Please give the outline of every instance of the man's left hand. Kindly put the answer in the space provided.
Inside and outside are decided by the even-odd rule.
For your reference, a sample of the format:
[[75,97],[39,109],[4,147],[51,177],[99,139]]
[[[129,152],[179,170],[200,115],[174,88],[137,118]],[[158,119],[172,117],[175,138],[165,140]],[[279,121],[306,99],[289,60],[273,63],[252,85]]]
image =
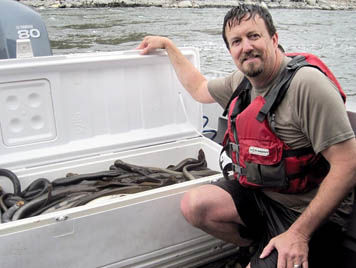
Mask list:
[[275,248],[278,253],[278,257],[277,268],[292,268],[300,266],[304,268],[308,268],[308,245],[309,239],[303,235],[295,231],[289,230],[269,240],[270,241],[261,253],[260,258],[264,258],[268,256]]

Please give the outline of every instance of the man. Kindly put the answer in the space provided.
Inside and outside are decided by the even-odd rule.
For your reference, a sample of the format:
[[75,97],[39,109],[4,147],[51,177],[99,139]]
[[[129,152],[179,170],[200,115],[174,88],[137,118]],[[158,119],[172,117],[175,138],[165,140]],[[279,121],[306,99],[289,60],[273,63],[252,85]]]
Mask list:
[[[258,240],[260,247],[258,253],[252,258],[248,267],[309,268],[309,246],[317,236],[318,230],[328,226],[345,226],[347,216],[351,210],[350,199],[346,198],[356,184],[356,142],[339,92],[329,79],[314,67],[303,67],[295,75],[288,90],[275,112],[275,131],[279,139],[293,149],[312,147],[316,155],[320,153],[329,162],[330,168],[320,184],[306,192],[284,193],[267,187],[259,190],[242,186],[238,180],[229,180],[195,188],[186,193],[181,202],[181,210],[188,222],[214,236],[240,246],[247,246]],[[226,78],[208,81],[180,52],[171,40],[163,37],[151,36],[145,37],[138,47],[144,55],[155,49],[165,49],[181,83],[195,100],[204,103],[217,102],[225,108],[233,92],[246,76],[252,86],[251,101],[268,96],[269,91],[275,87],[279,77],[290,60],[278,47],[278,37],[271,16],[267,10],[257,5],[239,5],[228,12],[225,17],[223,29],[223,38],[238,70]],[[275,233],[273,220],[282,225]],[[317,260],[326,265],[331,256]],[[312,268],[329,266],[322,266],[317,263],[311,264]],[[250,120],[246,120],[240,124],[248,126]],[[265,219],[271,216],[270,211],[275,212],[271,219]],[[313,250],[310,246],[310,257]]]

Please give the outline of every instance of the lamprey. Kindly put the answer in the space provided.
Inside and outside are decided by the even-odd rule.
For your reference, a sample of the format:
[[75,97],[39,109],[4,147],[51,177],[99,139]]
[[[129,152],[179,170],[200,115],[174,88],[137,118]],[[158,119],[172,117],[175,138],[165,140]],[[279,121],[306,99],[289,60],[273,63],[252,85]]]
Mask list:
[[4,191],[4,185],[0,187],[0,223],[8,222],[53,212],[67,209],[92,203],[96,200],[102,200],[110,198],[115,198],[162,187],[216,174],[220,173],[207,168],[207,162],[203,150],[199,150],[198,158],[186,158],[174,165],[170,165],[165,168],[145,166],[141,166],[127,162],[121,159],[115,160],[106,170],[90,173],[78,174],[74,172],[68,172],[61,177],[53,178],[40,178],[36,179],[22,191],[20,181],[12,171],[5,169],[0,169],[0,176],[4,176],[10,180],[13,186],[13,193]]
[[10,222],[14,214],[18,209],[24,205],[24,201],[18,201],[18,202],[9,208],[2,216],[2,221],[3,223]]
[[48,202],[52,202],[76,192],[93,192],[97,191],[97,188],[93,186],[87,185],[73,185],[70,187],[58,187],[58,189],[52,190],[52,191],[42,195],[41,196],[26,203],[13,214],[12,220],[16,220],[24,218],[28,215],[32,213],[36,210],[41,208],[41,207],[46,205]]
[[198,159],[199,160],[193,163],[190,163],[184,166],[183,165],[182,171],[184,175],[188,180],[192,180],[196,178],[188,171],[194,168],[204,168],[208,165],[207,164],[204,153],[201,149],[199,152]]
[[84,180],[95,180],[100,179],[104,177],[115,177],[123,173],[122,172],[121,170],[109,170],[107,171],[103,171],[89,174],[73,175],[61,178],[56,179],[51,183],[55,186],[61,186],[68,185],[77,184],[83,181]]
[[12,171],[5,169],[0,169],[0,176],[2,176],[6,177],[12,182],[13,186],[13,191],[15,195],[19,195],[21,192],[21,186],[20,182],[18,178]]

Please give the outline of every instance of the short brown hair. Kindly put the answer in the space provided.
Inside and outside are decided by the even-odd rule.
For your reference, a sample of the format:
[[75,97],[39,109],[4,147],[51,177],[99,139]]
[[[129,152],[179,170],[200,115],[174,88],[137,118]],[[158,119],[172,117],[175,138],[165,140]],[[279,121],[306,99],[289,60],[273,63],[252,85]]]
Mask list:
[[239,5],[230,9],[227,13],[224,18],[223,29],[222,35],[227,48],[229,49],[229,44],[226,37],[226,26],[232,27],[235,24],[240,24],[241,20],[245,18],[248,20],[256,17],[254,16],[259,15],[264,21],[270,36],[271,37],[276,33],[276,29],[273,23],[272,17],[268,10],[260,5],[248,4],[239,4]]

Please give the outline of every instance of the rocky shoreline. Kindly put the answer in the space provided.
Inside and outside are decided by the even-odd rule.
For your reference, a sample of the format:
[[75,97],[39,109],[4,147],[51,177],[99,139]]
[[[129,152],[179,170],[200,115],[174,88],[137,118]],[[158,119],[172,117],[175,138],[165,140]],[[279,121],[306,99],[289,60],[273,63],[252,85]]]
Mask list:
[[[18,0],[21,2],[35,8],[85,8],[108,7],[150,7],[177,8],[226,8],[234,6],[242,1],[234,0],[236,1],[228,0]],[[260,3],[269,8],[309,9],[338,10],[356,10],[356,0],[267,0],[263,1],[255,0],[245,0],[244,3]]]

